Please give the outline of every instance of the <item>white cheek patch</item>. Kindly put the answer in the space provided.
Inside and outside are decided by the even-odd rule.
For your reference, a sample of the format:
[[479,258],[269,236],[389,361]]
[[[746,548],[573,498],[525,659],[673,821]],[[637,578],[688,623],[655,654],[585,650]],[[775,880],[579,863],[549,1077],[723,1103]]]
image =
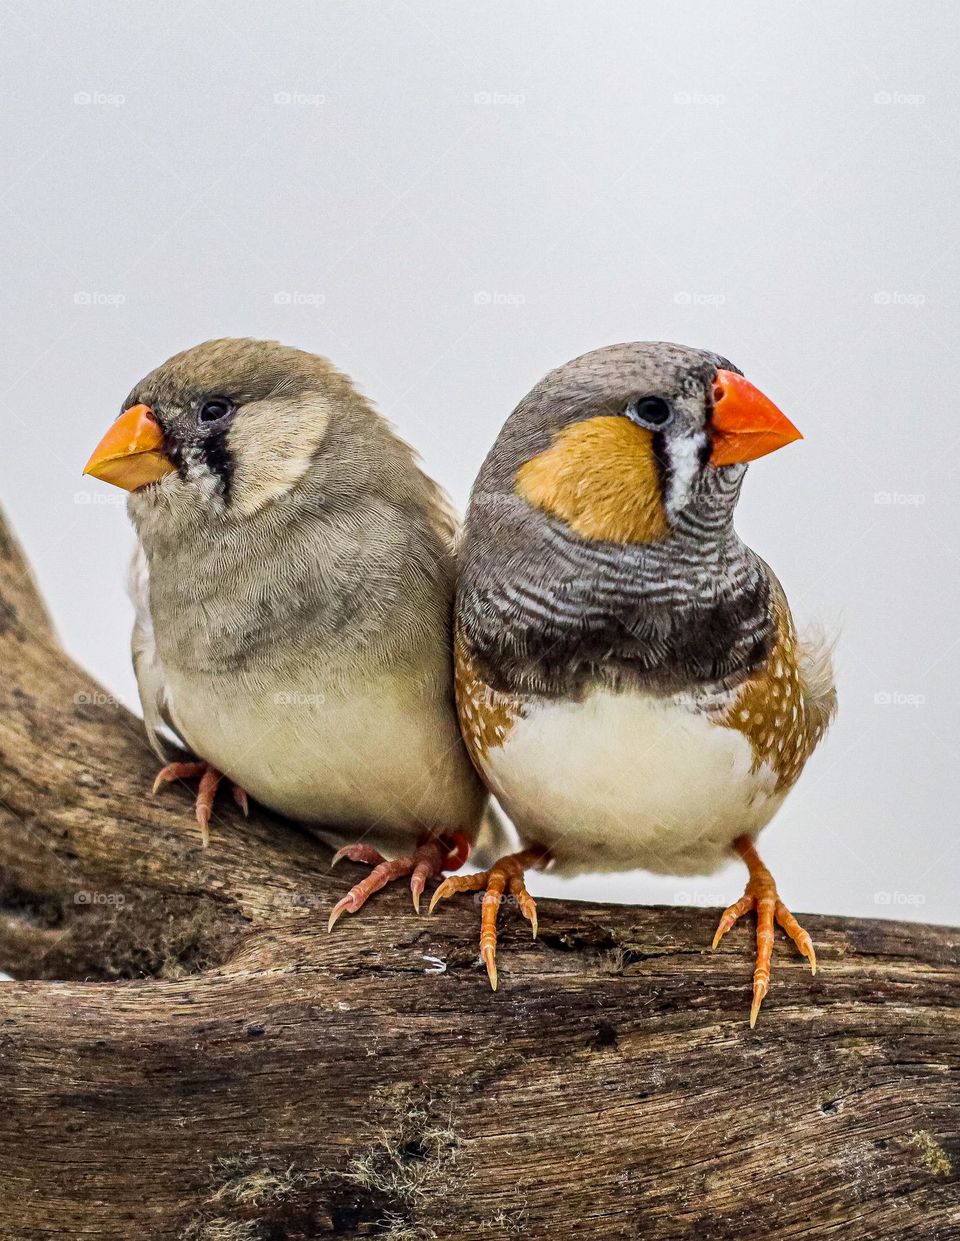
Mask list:
[[202,498],[206,501],[213,501],[218,496],[221,484],[219,478],[208,466],[200,450],[195,448],[187,457],[184,466],[186,481],[198,490]]
[[242,408],[228,434],[227,447],[234,464],[232,484],[232,504],[243,516],[249,516],[283,495],[301,479],[310,467],[324,439],[329,421],[329,410],[324,398],[319,394],[310,400],[274,400],[264,401]]
[[695,482],[700,472],[703,455],[707,442],[705,433],[698,433],[667,441],[667,449],[670,459],[671,473],[666,501],[667,512],[672,517],[680,513],[690,502],[693,492]]

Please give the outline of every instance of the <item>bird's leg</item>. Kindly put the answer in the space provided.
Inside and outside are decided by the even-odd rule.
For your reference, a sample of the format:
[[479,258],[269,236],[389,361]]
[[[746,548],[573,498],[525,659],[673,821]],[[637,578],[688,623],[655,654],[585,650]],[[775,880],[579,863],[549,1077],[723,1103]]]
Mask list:
[[744,895],[724,912],[717,927],[712,946],[716,948],[722,938],[744,914],[753,909],[757,912],[756,952],[750,1025],[754,1027],[763,1000],[769,989],[775,922],[787,933],[802,954],[809,961],[812,974],[816,973],[816,954],[810,937],[780,899],[773,876],[761,860],[749,836],[740,836],[733,842],[734,847],[748,867],[749,876]]
[[518,853],[503,857],[488,870],[471,875],[447,877],[436,889],[430,904],[430,913],[439,901],[457,893],[483,891],[481,920],[480,953],[492,988],[496,991],[498,984],[496,957],[497,935],[497,918],[504,893],[507,889],[515,899],[522,914],[531,924],[533,934],[536,938],[538,926],[535,901],[525,887],[524,874],[527,869],[543,867],[550,859],[549,851],[541,846],[534,846]]
[[428,879],[441,874],[445,870],[456,870],[466,861],[470,851],[470,843],[460,832],[443,837],[430,836],[422,840],[412,854],[388,861],[376,849],[361,843],[343,847],[332,857],[331,868],[344,858],[371,866],[372,870],[367,877],[352,887],[346,895],[338,901],[331,912],[328,924],[329,933],[343,913],[356,913],[366,902],[371,895],[396,880],[410,875],[410,887],[414,908],[419,913],[420,899]]
[[[203,848],[209,845],[209,824],[216,795],[223,776],[221,772],[210,764],[203,761],[169,763],[157,774],[152,791],[155,796],[165,784],[199,777],[200,782],[195,805],[196,818],[201,830]],[[246,818],[249,814],[249,801],[247,793],[238,785],[231,783],[232,797]]]

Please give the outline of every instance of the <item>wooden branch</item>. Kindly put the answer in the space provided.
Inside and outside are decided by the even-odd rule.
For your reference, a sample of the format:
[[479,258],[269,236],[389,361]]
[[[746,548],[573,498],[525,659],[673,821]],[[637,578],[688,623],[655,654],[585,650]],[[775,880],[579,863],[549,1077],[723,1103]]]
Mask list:
[[505,909],[500,992],[492,994],[477,960],[477,909],[462,898],[431,918],[416,918],[404,891],[383,894],[327,937],[325,916],[353,869],[328,874],[329,852],[304,832],[258,810],[247,820],[220,804],[209,850],[201,849],[184,791],[147,796],[155,765],[138,725],[60,651],[15,543],[0,533],[0,964],[23,981],[0,984],[0,1053],[6,1104],[0,1110],[0,1236],[21,1241],[81,1238],[216,1241],[381,1237],[402,1241],[508,1238],[960,1238],[960,933],[932,927],[807,916],[822,968],[814,980],[784,944],[758,1029],[749,1031],[750,930],[738,928],[715,955],[707,951],[717,912],[542,902],[539,939]]

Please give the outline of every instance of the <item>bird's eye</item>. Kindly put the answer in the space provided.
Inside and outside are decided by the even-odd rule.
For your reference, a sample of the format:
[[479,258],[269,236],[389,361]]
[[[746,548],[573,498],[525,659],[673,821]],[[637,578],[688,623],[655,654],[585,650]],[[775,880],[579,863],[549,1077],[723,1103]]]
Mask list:
[[200,424],[208,424],[222,420],[234,412],[234,405],[227,397],[215,396],[205,400],[199,405],[197,417]]
[[641,426],[658,428],[664,426],[672,417],[673,411],[670,405],[660,397],[654,396],[647,396],[632,402],[625,410],[627,417]]

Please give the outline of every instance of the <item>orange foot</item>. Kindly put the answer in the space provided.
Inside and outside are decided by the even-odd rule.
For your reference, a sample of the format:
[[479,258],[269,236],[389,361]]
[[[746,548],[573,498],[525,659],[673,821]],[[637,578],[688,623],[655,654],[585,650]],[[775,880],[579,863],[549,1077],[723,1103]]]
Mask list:
[[329,933],[344,912],[354,914],[361,909],[371,895],[397,879],[411,875],[410,886],[414,908],[419,913],[420,899],[428,879],[441,874],[445,869],[454,870],[463,865],[470,853],[470,842],[460,833],[453,833],[448,837],[428,837],[419,844],[412,855],[390,860],[385,859],[376,849],[361,843],[341,848],[332,859],[331,868],[344,858],[373,867],[368,877],[355,885],[333,908],[328,923]]
[[522,914],[531,924],[534,938],[538,928],[536,904],[524,885],[524,872],[530,868],[542,868],[550,859],[549,851],[542,847],[534,846],[521,852],[503,857],[488,870],[471,875],[447,877],[434,893],[429,909],[431,913],[439,901],[460,892],[474,892],[483,890],[480,943],[480,956],[486,967],[492,989],[497,990],[498,978],[496,962],[497,918],[504,892],[508,887]]
[[771,963],[774,940],[774,923],[778,924],[791,938],[801,953],[810,963],[812,974],[816,974],[816,955],[810,937],[780,899],[773,876],[760,859],[749,837],[741,836],[732,843],[749,868],[749,878],[742,898],[726,909],[719,922],[712,946],[716,948],[722,938],[745,913],[753,909],[757,911],[756,952],[750,1026],[755,1026],[760,1007],[769,989]]
[[[209,824],[217,791],[223,777],[220,771],[204,761],[170,763],[157,774],[152,791],[155,796],[166,783],[199,777],[200,782],[195,805],[196,818],[201,830],[203,848],[209,845]],[[237,785],[231,783],[232,797],[246,817],[249,813],[249,801],[247,793]]]

